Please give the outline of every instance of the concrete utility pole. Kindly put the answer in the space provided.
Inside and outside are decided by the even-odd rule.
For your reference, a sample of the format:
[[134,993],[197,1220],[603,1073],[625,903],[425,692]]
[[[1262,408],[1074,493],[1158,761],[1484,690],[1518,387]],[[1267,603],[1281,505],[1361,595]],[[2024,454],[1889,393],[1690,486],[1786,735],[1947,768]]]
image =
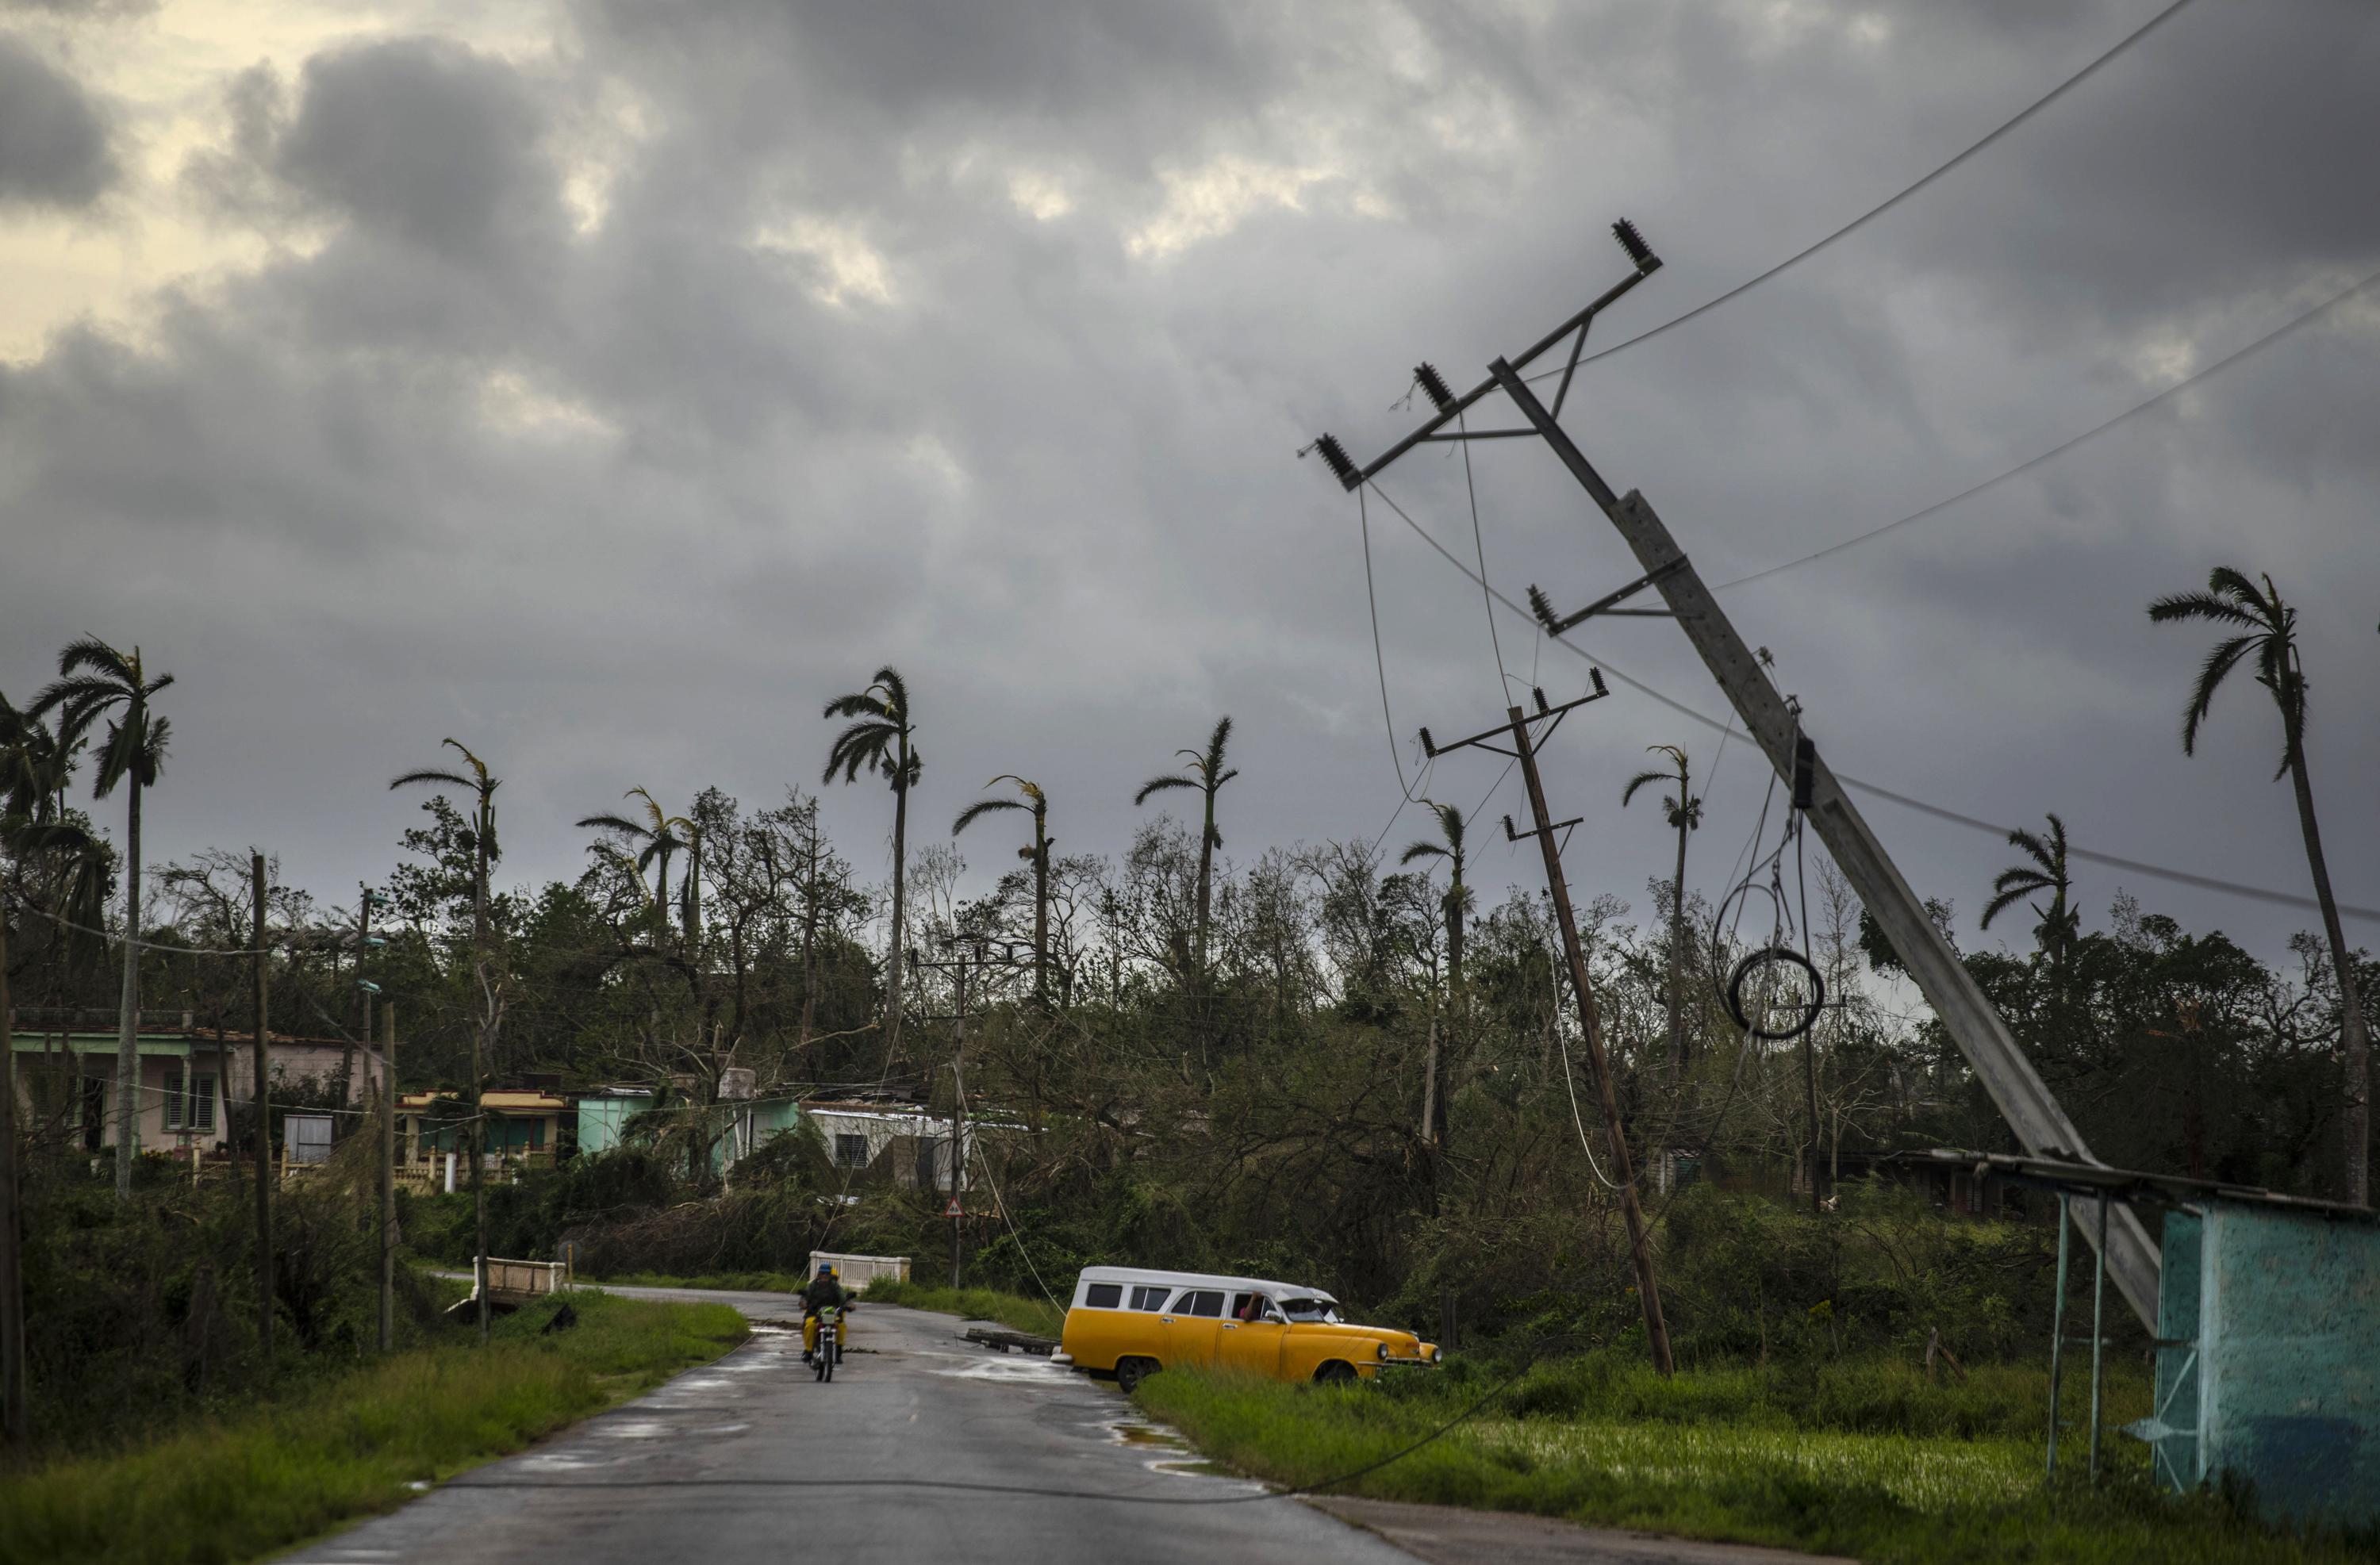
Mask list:
[[[1490,730],[1440,749],[1423,730],[1424,747],[1431,758],[1456,748],[1478,747],[1512,755],[1522,771],[1535,828],[1525,834],[1512,831],[1509,816],[1504,823],[1509,840],[1535,837],[1540,845],[1548,885],[1578,1005],[1584,1042],[1595,1080],[1626,1226],[1651,1360],[1658,1374],[1673,1373],[1672,1354],[1659,1298],[1657,1273],[1614,1083],[1603,1045],[1597,1010],[1555,835],[1579,824],[1576,819],[1557,823],[1550,817],[1536,758],[1544,739],[1532,732],[1531,722],[1545,719],[1548,738],[1568,711],[1608,695],[1598,671],[1594,674],[1595,693],[1558,707],[1548,707],[1538,692],[1538,711],[1534,716],[1519,706],[1509,707],[1505,730]],[[1507,752],[1489,739],[1508,734],[1512,747]]]
[[396,1030],[393,1002],[381,1007],[382,1043],[381,1145],[378,1212],[381,1239],[378,1345],[382,1353],[394,1351],[394,1281],[397,1239],[394,1170],[396,1110],[395,1072]]
[[21,1239],[18,1200],[17,1116],[17,1074],[13,1046],[14,1021],[7,984],[5,916],[0,916],[0,1066],[6,1066],[0,1076],[0,1437],[12,1450],[24,1451],[29,1442],[24,1350],[24,1316],[21,1280]]
[[[1664,525],[1640,493],[1616,494],[1557,421],[1596,315],[1662,265],[1633,225],[1622,220],[1612,230],[1635,267],[1628,276],[1514,358],[1494,360],[1488,380],[1458,397],[1425,365],[1415,376],[1438,407],[1431,419],[1368,465],[1358,468],[1336,440],[1324,434],[1315,445],[1345,489],[1359,489],[1408,450],[1424,442],[1539,436],[1601,509],[1631,549],[1645,575],[1571,615],[1559,618],[1533,590],[1533,604],[1549,634],[1558,635],[1597,613],[1672,617],[1682,629],[1781,778],[1794,778],[1797,756],[1812,776],[1807,818],[2022,1144],[2033,1157],[2098,1162],[1835,778]],[[2159,1260],[2156,1245],[2130,1207],[2117,1207],[2107,1228],[2106,1259],[2120,1292],[2144,1324],[2155,1329]],[[1445,431],[1474,403],[1500,389],[1525,421],[1520,428]],[[1570,352],[1550,407],[1539,400],[1521,371],[1567,337]],[[1659,592],[1665,610],[1614,607],[1647,587]],[[2092,1244],[2099,1244],[2099,1225],[2075,1223]]]
[[251,850],[252,935],[254,949],[254,982],[253,1105],[257,1165],[256,1234],[256,1268],[259,1290],[259,1340],[269,1377],[272,1359],[274,1305],[273,1237],[271,1211],[273,1174],[270,1112],[269,1073],[266,875],[263,855]]

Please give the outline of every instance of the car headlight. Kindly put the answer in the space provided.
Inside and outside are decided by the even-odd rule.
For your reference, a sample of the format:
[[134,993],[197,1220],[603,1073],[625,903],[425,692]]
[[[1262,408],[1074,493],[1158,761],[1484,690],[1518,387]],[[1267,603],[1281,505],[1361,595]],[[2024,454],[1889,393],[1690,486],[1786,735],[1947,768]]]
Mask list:
[[1389,1346],[1384,1341],[1377,1344],[1377,1355],[1379,1360],[1385,1362],[1390,1357]]

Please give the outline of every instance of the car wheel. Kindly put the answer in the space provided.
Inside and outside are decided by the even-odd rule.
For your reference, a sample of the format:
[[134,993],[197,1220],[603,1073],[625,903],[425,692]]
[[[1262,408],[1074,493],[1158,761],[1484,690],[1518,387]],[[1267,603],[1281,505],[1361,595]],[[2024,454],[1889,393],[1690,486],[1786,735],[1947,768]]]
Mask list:
[[1359,1376],[1354,1366],[1346,1361],[1327,1361],[1318,1368],[1315,1377],[1318,1383],[1334,1386],[1354,1384]]
[[1128,1395],[1133,1393],[1148,1376],[1157,1372],[1160,1366],[1152,1360],[1137,1357],[1120,1359],[1116,1366],[1115,1375],[1119,1388]]

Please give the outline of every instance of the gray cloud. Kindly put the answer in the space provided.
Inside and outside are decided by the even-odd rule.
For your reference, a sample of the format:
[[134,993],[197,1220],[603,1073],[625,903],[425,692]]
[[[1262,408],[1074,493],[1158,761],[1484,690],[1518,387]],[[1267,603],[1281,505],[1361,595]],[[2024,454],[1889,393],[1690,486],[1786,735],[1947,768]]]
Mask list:
[[118,174],[104,114],[79,85],[16,40],[0,34],[0,202],[81,209],[99,200]]
[[[1464,383],[1620,274],[1609,219],[1637,216],[1670,264],[1597,329],[1623,335],[1708,297],[1946,158],[2147,14],[2113,0],[2084,6],[1514,7],[1283,6],[904,8],[582,6],[555,56],[527,67],[426,39],[353,47],[310,62],[292,88],[226,82],[225,157],[190,170],[231,221],[322,225],[321,244],[178,300],[140,346],[70,331],[36,364],[0,370],[0,513],[38,547],[14,550],[0,682],[27,682],[67,634],[133,637],[176,673],[178,754],[152,807],[166,851],[255,837],[325,890],[381,866],[408,813],[381,785],[454,732],[504,769],[519,872],[566,873],[583,844],[564,824],[639,782],[672,799],[713,781],[754,800],[817,775],[820,699],[894,660],[920,697],[934,808],[1002,770],[1044,780],[1070,849],[1123,844],[1133,784],[1230,710],[1244,751],[1232,846],[1379,832],[1395,804],[1353,504],[1294,450],[1323,427],[1375,450],[1413,418],[1388,408],[1425,356]],[[2253,19],[2196,6],[2070,100],[1888,220],[1733,306],[1585,372],[1567,413],[1615,482],[1644,487],[1712,577],[1784,559],[1924,503],[2055,442],[2272,323],[2310,280],[2380,264],[2355,15],[2330,0],[2293,0]],[[2380,761],[2372,516],[2375,325],[2350,313],[1973,506],[1730,598],[1841,769],[2013,824],[2058,808],[2086,845],[2294,889],[2304,874],[2253,690],[2228,699],[2220,746],[2184,763],[2172,731],[2196,644],[2146,625],[2141,605],[2235,558],[2303,593],[2317,702],[2316,764],[2342,896],[2380,902],[2380,829],[2344,803]],[[1493,719],[1504,698],[1477,593],[1374,506],[1374,565],[1398,736]],[[1504,442],[1475,453],[1483,542],[1496,578],[1584,599],[1634,571],[1544,453]],[[1550,785],[1597,825],[1573,849],[1583,885],[1632,896],[1666,864],[1659,829],[1609,812],[1648,742],[1718,743],[1662,708],[1623,696],[1566,727]],[[2007,850],[1876,806],[1871,813],[1919,885],[1972,911]],[[1598,625],[1586,644],[1707,713],[1722,703],[1671,626]],[[1388,489],[1466,558],[1474,543],[1461,458],[1436,447],[1399,467]],[[1695,878],[1716,881],[1758,811],[1763,775],[1739,738],[1720,761]],[[2273,947],[2298,922],[2266,909],[2143,886],[2153,904]],[[1500,644],[1512,674],[1574,687],[1582,669],[1507,619]],[[830,816],[864,864],[885,822],[876,790],[835,790]],[[572,224],[561,185],[601,155],[601,220]],[[1496,773],[1447,762],[1427,786],[1469,808]],[[1204,236],[1135,254],[1127,241],[1161,218]],[[881,268],[882,295],[836,285],[855,254]],[[1494,843],[1482,881],[1533,873]],[[1023,175],[1066,198],[1026,211]]]

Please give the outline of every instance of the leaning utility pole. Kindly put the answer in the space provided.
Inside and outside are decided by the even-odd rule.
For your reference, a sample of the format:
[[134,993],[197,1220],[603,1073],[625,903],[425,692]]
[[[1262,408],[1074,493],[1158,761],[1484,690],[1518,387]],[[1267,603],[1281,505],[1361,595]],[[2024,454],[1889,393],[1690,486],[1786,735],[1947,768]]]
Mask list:
[[396,1031],[393,1002],[381,1006],[382,1049],[380,1098],[382,1110],[380,1128],[381,1146],[378,1211],[380,1231],[379,1348],[383,1353],[394,1351],[394,1282],[397,1232],[395,1195],[395,1120],[396,1116],[395,1070]]
[[[1555,708],[1547,705],[1542,692],[1534,692],[1538,709],[1533,716],[1518,705],[1508,709],[1506,724],[1441,748],[1422,730],[1425,751],[1432,758],[1454,749],[1475,747],[1512,756],[1523,773],[1535,829],[1527,833],[1514,832],[1509,816],[1504,822],[1509,841],[1533,837],[1539,842],[1548,890],[1578,1004],[1584,1042],[1595,1080],[1613,1166],[1612,1181],[1619,1188],[1652,1363],[1658,1373],[1668,1377],[1674,1369],[1649,1239],[1609,1063],[1602,1043],[1598,1013],[1555,835],[1579,824],[1576,819],[1560,823],[1551,820],[1536,761],[1538,750],[1570,710],[1608,695],[1598,671],[1593,671],[1594,693]],[[1508,733],[1512,748],[1507,750],[1490,741]],[[1533,734],[1531,724],[1539,719],[1548,722],[1543,735]]]
[[13,1046],[14,1019],[7,988],[5,915],[0,913],[0,1065],[6,1068],[0,1078],[0,1438],[12,1451],[22,1452],[29,1445],[18,1201],[17,1119],[17,1074]]
[[254,1040],[253,1049],[253,1105],[257,1164],[256,1235],[256,1268],[259,1290],[259,1342],[269,1376],[272,1360],[274,1305],[271,1190],[273,1179],[270,1113],[269,1073],[266,873],[263,855],[251,850]]
[[[1359,489],[1403,453],[1426,442],[1539,436],[1612,523],[1645,574],[1566,617],[1532,588],[1532,605],[1548,634],[1557,636],[1597,613],[1675,618],[1780,777],[1792,779],[1798,759],[1811,779],[1809,820],[2019,1140],[2034,1157],[2098,1162],[1840,785],[1670,534],[1641,493],[1615,494],[1558,421],[1595,315],[1662,265],[1633,226],[1622,219],[1613,231],[1635,266],[1627,277],[1522,354],[1492,362],[1488,379],[1459,397],[1426,365],[1416,376],[1438,407],[1431,419],[1367,466],[1358,468],[1336,440],[1323,435],[1315,445],[1346,489]],[[2156,1325],[2159,1257],[2156,1244],[2130,1207],[2117,1207],[2107,1230],[2106,1264],[2126,1301],[2153,1331]],[[1524,420],[1520,428],[1444,431],[1474,403],[1500,389]],[[1551,406],[1540,401],[1521,371],[1567,336],[1572,339]],[[1649,586],[1665,601],[1664,610],[1615,607]],[[2089,1243],[2099,1244],[2099,1224],[2084,1224],[2079,1204],[2072,1219]]]

